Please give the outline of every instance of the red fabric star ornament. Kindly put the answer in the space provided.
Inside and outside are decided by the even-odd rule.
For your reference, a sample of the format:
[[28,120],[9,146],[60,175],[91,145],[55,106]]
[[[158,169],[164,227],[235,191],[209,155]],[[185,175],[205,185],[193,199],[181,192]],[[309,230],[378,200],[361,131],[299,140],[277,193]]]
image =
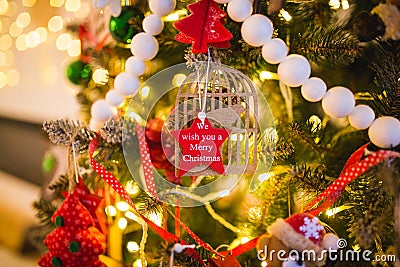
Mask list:
[[221,146],[228,137],[231,131],[220,128],[213,128],[207,118],[202,122],[200,119],[196,118],[190,128],[176,131],[171,131],[172,136],[178,141],[182,149],[182,157],[179,168],[178,177],[180,177],[197,166],[204,166],[204,169],[208,167],[216,171],[217,173],[224,174],[225,170],[220,150]]

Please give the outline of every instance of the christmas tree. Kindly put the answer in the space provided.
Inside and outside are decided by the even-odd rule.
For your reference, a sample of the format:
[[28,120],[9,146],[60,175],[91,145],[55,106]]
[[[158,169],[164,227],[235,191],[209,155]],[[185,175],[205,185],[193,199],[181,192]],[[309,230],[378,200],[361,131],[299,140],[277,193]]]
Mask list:
[[[50,184],[54,196],[33,203],[49,237],[64,238],[50,222],[62,209],[55,200],[61,199],[63,192],[77,187],[73,173],[80,175],[93,194],[104,196],[106,204],[102,211],[107,217],[107,248],[101,260],[108,266],[241,266],[395,266],[400,253],[400,188],[399,184],[400,116],[400,4],[394,1],[289,1],[207,0],[193,1],[152,0],[129,2],[121,8],[118,1],[94,1],[99,8],[112,10],[114,18],[99,16],[110,23],[111,36],[117,34],[124,37],[106,41],[108,37],[94,38],[97,29],[89,23],[72,24],[67,28],[80,36],[82,44],[81,57],[69,66],[67,73],[70,80],[78,86],[77,98],[81,106],[81,117],[77,122],[63,119],[44,122],[43,128],[52,143],[69,147],[71,171]],[[287,252],[285,259],[269,258],[266,248]],[[306,258],[302,251],[315,251],[321,259]],[[108,73],[100,80],[92,71],[96,69]],[[185,160],[192,161],[188,170],[180,171]],[[229,136],[218,136],[223,127]],[[289,251],[298,251],[294,258],[289,257]],[[87,251],[89,259],[99,254]],[[93,8],[91,17],[101,13]],[[323,254],[334,249],[334,256]],[[70,263],[58,266],[79,266]],[[73,198],[71,194],[63,203]]]

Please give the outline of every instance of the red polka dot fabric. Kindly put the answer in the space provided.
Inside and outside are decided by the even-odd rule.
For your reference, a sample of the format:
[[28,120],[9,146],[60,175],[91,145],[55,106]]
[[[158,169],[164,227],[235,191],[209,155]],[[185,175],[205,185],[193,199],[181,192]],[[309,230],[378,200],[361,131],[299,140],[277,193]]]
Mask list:
[[[58,210],[53,214],[52,219],[53,223],[57,221],[58,227],[47,236],[44,242],[49,251],[38,261],[39,266],[48,267],[58,266],[67,267],[105,267],[107,266],[98,259],[99,255],[104,254],[106,249],[106,238],[98,229],[94,227],[94,221],[89,212],[80,201],[76,194],[68,195]],[[71,248],[71,243],[75,243],[75,250]]]

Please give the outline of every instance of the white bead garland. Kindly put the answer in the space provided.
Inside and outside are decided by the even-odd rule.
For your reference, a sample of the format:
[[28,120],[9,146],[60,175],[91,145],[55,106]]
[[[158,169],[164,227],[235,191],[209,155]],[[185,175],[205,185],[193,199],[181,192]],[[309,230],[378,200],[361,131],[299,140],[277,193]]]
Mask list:
[[337,86],[328,90],[322,100],[322,107],[326,114],[331,117],[336,118],[343,118],[350,114],[353,110],[355,105],[355,101],[353,93],[347,88],[341,86]]
[[148,33],[152,35],[157,35],[161,33],[164,27],[163,22],[161,19],[161,18],[154,14],[149,14],[151,15],[146,16],[143,21],[142,23],[143,29],[146,33]]
[[227,13],[231,19],[237,22],[242,22],[251,16],[252,11],[253,11],[252,7],[252,3],[248,0],[230,0],[227,7]]
[[348,116],[349,121],[351,125],[355,128],[359,130],[363,130],[368,128],[371,125],[375,118],[375,114],[372,108],[366,105],[360,104],[362,105],[357,105],[353,110]]
[[[259,14],[255,14],[246,19],[243,23],[241,27],[241,31],[242,37],[246,43],[252,46],[257,47],[261,46],[268,42],[271,39],[273,31],[273,24],[268,18],[264,16]],[[228,5],[228,6],[234,2],[232,1],[241,1],[239,0],[232,0]]]
[[384,117],[377,118],[372,124],[369,128],[368,134],[371,141],[373,143],[379,147],[386,148],[397,147],[400,143],[400,121],[393,117],[389,116],[382,116]]
[[327,90],[327,86],[323,80],[317,77],[311,77],[310,79],[306,80],[303,84],[301,88],[301,93],[303,97],[304,98],[308,101],[313,102],[317,102],[321,100],[324,96]]
[[103,99],[95,101],[91,107],[91,115],[93,119],[99,122],[104,122],[111,118],[114,114],[111,106]]
[[[326,84],[318,77],[309,78],[312,66],[304,56],[294,54],[287,56],[287,48],[285,43],[277,38],[271,39],[273,30],[272,22],[264,15],[258,14],[251,16],[253,6],[249,0],[214,0],[220,4],[228,4],[227,11],[229,17],[233,20],[239,22],[244,22],[241,30],[243,39],[251,46],[262,46],[262,56],[269,64],[278,64],[278,72],[281,82],[292,87],[302,86],[302,94],[305,99],[312,102],[322,101],[323,107],[328,116],[344,117],[349,115],[350,124],[357,129],[366,129],[372,118],[373,110],[355,105],[354,97],[350,90],[332,90],[332,88],[326,92]],[[165,16],[175,9],[176,0],[149,0],[149,7],[154,14],[148,15],[143,22],[143,27],[145,32],[139,33],[132,38],[131,51],[134,57],[127,58],[126,71],[119,74],[114,81],[115,90],[108,92],[105,100],[98,100],[92,104],[90,127],[97,131],[105,120],[109,119],[114,113],[112,108],[121,105],[121,97],[135,94],[140,85],[139,77],[145,72],[145,61],[154,58],[158,52],[158,41],[152,36],[158,34],[162,31],[163,25],[161,17]],[[400,144],[400,121],[394,117],[386,116],[379,118],[372,122],[368,132],[371,142],[382,148],[390,148]],[[336,107],[331,103],[337,103],[341,108]]]
[[151,34],[143,32],[137,34],[132,38],[131,47],[131,51],[134,56],[145,61],[147,60],[151,60],[152,59],[157,55],[159,47],[158,42]]
[[281,81],[285,84],[291,87],[297,87],[302,85],[309,77],[311,73],[311,68],[310,64],[307,59],[303,56],[295,54],[291,54],[284,59],[278,66],[277,71]]
[[162,17],[167,15],[174,10],[176,5],[176,1],[174,0],[149,0],[149,7],[152,12],[159,17]]
[[131,75],[139,77],[139,76],[143,75],[146,69],[146,65],[144,61],[136,57],[132,56],[128,58],[125,64],[125,70]]
[[265,43],[262,48],[262,56],[268,63],[273,64],[277,64],[279,63],[287,56],[288,52],[287,47],[285,43],[282,39],[277,38],[273,38]]
[[138,78],[138,77],[130,75],[130,74],[126,72],[122,72],[115,78],[114,83],[115,90],[120,94],[124,96],[130,96],[136,93],[140,86],[140,82]]
[[115,89],[110,89],[112,90],[108,91],[105,97],[105,101],[111,106],[117,107],[117,106],[121,105],[124,101],[124,96],[123,96],[116,91]]

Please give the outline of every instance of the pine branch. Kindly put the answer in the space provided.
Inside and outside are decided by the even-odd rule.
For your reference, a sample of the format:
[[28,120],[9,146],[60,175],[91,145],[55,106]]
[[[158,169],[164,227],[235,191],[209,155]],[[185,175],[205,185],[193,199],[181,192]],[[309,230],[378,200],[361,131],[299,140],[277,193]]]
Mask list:
[[69,188],[69,178],[65,175],[61,175],[59,179],[58,179],[52,184],[48,186],[49,189],[53,191],[53,195],[58,196],[60,196],[62,192],[64,192],[68,190]]
[[374,86],[371,94],[375,100],[373,104],[377,113],[380,115],[393,116],[400,119],[400,41],[389,41],[385,42],[381,42],[378,49],[379,53],[377,62],[372,65],[371,68],[377,74],[374,78]]
[[57,209],[57,207],[50,201],[42,198],[32,203],[33,209],[37,210],[36,211],[36,218],[38,218],[40,223],[46,226],[54,226],[51,220],[51,218],[54,213]]
[[306,29],[304,33],[293,38],[291,45],[291,49],[292,51],[306,56],[308,59],[317,63],[327,61],[331,64],[340,65],[348,65],[353,62],[360,54],[360,48],[358,38],[350,32],[335,26],[318,26],[312,25]]
[[44,121],[43,125],[43,130],[47,132],[48,135],[51,142],[58,145],[71,146],[73,143],[75,151],[81,151],[87,148],[90,141],[95,137],[95,133],[89,129],[86,125],[79,121],[71,121],[67,119],[61,119],[57,120]]
[[327,152],[327,148],[322,147],[315,141],[319,139],[320,129],[320,125],[316,125],[312,122],[308,120],[305,124],[301,124],[297,122],[291,123],[290,123],[288,127],[291,134],[291,138],[297,139],[301,142],[306,146],[320,153],[323,155]]
[[331,181],[326,180],[325,172],[326,166],[322,165],[318,165],[313,171],[311,167],[304,163],[305,164],[299,165],[294,165],[292,169],[289,172],[294,179],[295,182],[301,186],[304,190],[318,193],[323,191],[329,184]]

